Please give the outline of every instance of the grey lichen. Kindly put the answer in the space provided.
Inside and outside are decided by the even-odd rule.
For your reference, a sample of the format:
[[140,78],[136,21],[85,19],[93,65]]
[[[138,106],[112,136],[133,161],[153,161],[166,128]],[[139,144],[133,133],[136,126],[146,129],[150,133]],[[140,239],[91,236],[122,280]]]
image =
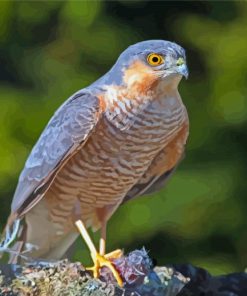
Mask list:
[[210,296],[247,296],[247,275],[245,272],[219,276],[212,276],[205,270],[188,264],[180,265],[175,265],[168,267],[157,267],[153,268],[152,263],[145,249],[134,251],[127,255],[113,261],[113,263],[118,270],[124,282],[124,287],[120,288],[117,284],[110,271],[106,268],[101,269],[100,279],[94,279],[89,272],[85,270],[81,263],[72,263],[67,260],[54,263],[37,263],[32,265],[18,266],[16,265],[0,264],[0,296],[107,296],[195,296],[199,295]]
[[171,269],[162,268],[160,269],[152,269],[152,263],[144,249],[131,252],[130,254],[119,259],[114,263],[125,283],[124,287],[120,288],[115,281],[111,274],[107,269],[103,269],[101,273],[100,279],[93,279],[80,263],[72,263],[66,260],[55,263],[30,265],[23,266],[19,271],[14,273],[14,277],[10,280],[2,277],[0,288],[1,295],[6,296],[14,295],[23,296],[78,296],[89,296],[93,295],[98,296],[109,296],[113,295],[132,296],[146,295],[151,296],[175,296],[189,280],[177,273],[173,273]]

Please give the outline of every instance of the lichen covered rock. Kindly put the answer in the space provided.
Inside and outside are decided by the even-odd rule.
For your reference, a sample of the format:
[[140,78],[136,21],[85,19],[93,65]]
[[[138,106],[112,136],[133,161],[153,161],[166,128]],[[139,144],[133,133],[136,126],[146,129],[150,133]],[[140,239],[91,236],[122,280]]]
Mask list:
[[124,287],[120,288],[117,284],[110,271],[106,268],[101,269],[100,279],[93,279],[90,273],[79,263],[72,263],[67,260],[60,261],[55,263],[42,263],[31,265],[29,264],[22,267],[9,265],[1,269],[4,274],[0,278],[0,295],[7,296],[13,295],[24,296],[51,296],[56,296],[60,295],[69,296],[87,296],[92,295],[99,296],[114,295],[137,296],[141,295],[156,296],[175,296],[189,280],[170,268],[152,268],[152,263],[145,249],[134,251],[127,255],[113,261],[121,276],[124,282]]

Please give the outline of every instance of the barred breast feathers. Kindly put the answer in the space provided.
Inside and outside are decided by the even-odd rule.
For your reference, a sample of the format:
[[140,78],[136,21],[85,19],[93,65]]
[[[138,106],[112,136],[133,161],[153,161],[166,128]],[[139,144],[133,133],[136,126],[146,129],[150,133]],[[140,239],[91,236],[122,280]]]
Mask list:
[[[74,197],[78,198],[85,215],[85,221],[87,225],[91,224],[90,220],[93,219],[92,208],[107,206],[120,203],[128,191],[141,177],[157,154],[176,136],[182,127],[187,115],[178,92],[176,88],[156,87],[141,94],[125,87],[112,85],[106,88],[101,93],[101,97],[105,106],[104,115],[101,119],[97,129],[92,135],[82,150],[81,150],[71,159],[58,176],[51,189],[52,196],[57,196],[65,201],[72,192]],[[63,209],[63,217],[67,215],[72,205],[68,203],[67,210]],[[58,213],[53,211],[53,215],[56,219],[60,219]],[[84,211],[89,211],[88,216]]]
[[138,128],[145,127],[142,132],[148,134],[154,133],[154,136],[160,134],[160,129],[173,132],[180,127],[183,122],[187,119],[187,113],[176,87],[176,84],[171,85],[166,83],[162,84],[162,81],[159,85],[140,94],[134,90],[113,85],[105,88],[104,100],[106,105],[105,114],[107,118],[114,126],[123,131],[127,129],[130,134],[130,126],[134,133]]

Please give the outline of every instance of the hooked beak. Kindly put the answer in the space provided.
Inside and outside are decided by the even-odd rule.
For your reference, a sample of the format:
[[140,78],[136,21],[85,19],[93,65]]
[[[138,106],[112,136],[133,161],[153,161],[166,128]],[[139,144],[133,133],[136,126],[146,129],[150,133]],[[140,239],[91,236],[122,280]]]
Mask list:
[[189,73],[188,68],[186,64],[184,59],[181,57],[177,60],[176,65],[176,71],[177,73],[183,75],[187,80]]

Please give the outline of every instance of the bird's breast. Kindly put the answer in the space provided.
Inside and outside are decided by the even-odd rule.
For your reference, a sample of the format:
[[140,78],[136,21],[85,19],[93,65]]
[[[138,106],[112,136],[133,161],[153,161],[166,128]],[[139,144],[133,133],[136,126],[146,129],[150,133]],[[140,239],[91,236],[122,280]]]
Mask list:
[[[131,114],[127,114],[123,105],[115,106],[120,109],[114,113],[119,115],[111,118],[107,112],[102,116],[95,129],[85,144],[66,164],[58,174],[50,190],[54,195],[58,195],[61,200],[68,200],[71,195],[78,198],[82,204],[95,207],[102,207],[106,205],[118,204],[128,191],[141,177],[147,169],[154,158],[161,149],[175,137],[181,126],[184,119],[184,109],[183,105],[178,108],[172,99],[164,101],[156,101],[151,104],[147,104],[141,108],[135,107],[136,109]],[[121,122],[122,118],[120,113],[125,111],[125,121]]]

